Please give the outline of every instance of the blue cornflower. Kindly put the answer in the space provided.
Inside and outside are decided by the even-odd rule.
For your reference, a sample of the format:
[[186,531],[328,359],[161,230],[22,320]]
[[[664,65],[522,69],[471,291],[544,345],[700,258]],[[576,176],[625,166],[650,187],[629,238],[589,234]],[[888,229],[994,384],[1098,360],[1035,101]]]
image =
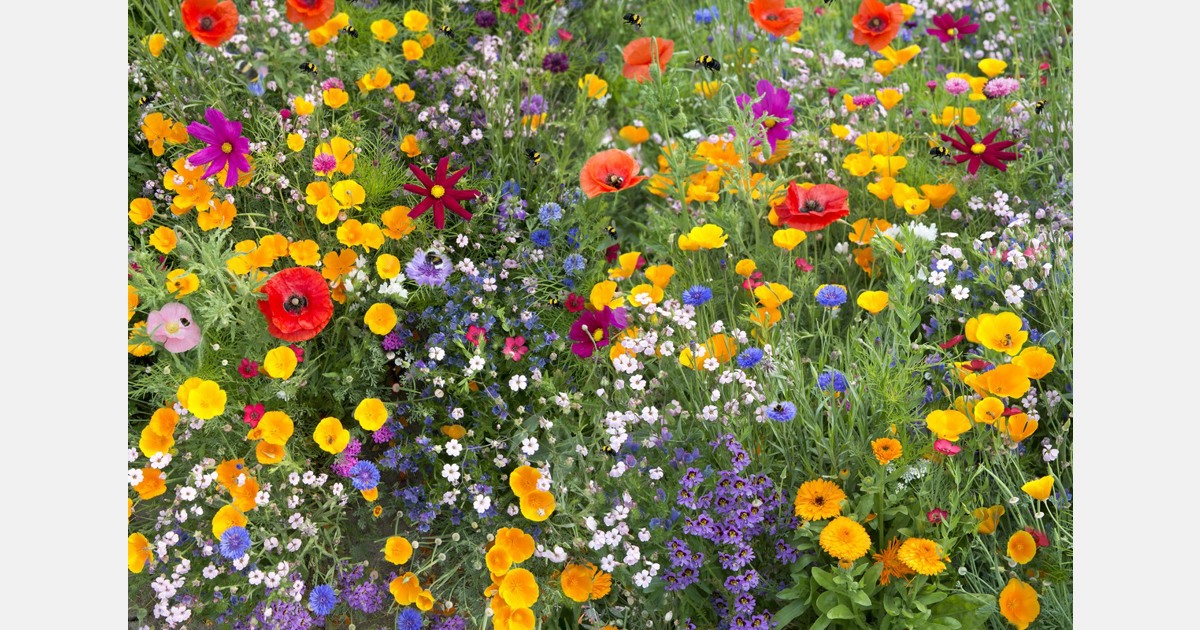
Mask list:
[[698,307],[703,304],[712,299],[713,294],[710,288],[702,285],[695,285],[690,288],[685,290],[682,296],[682,300],[684,304]]
[[708,25],[720,17],[718,9],[715,5],[710,8],[701,8],[694,11],[694,19],[697,24]]
[[773,420],[781,422],[786,422],[792,420],[795,416],[796,412],[796,408],[793,403],[784,401],[774,404],[768,408],[766,415]]
[[548,229],[539,229],[531,233],[530,237],[533,242],[540,247],[549,247],[551,243],[551,235]]
[[547,202],[540,207],[539,212],[539,220],[544,225],[548,225],[558,221],[563,217],[563,209],[558,203],[552,202]]
[[737,357],[737,364],[743,369],[748,369],[752,368],[760,362],[764,356],[764,352],[759,348],[751,346],[742,351]]
[[338,602],[337,596],[332,586],[324,584],[316,587],[311,591],[309,599],[309,608],[319,616],[326,616],[330,614]]
[[817,380],[819,388],[825,391],[832,389],[837,392],[844,392],[848,389],[848,384],[844,374],[837,370],[829,370],[819,375]]
[[235,560],[242,557],[249,549],[251,545],[251,541],[250,536],[246,528],[239,526],[233,526],[226,529],[221,535],[219,545],[221,555],[230,560]]
[[349,475],[351,479],[353,486],[360,491],[367,490],[377,487],[380,480],[380,473],[378,469],[375,465],[368,461],[360,460],[349,470]]
[[845,303],[847,299],[847,293],[845,288],[839,285],[830,285],[826,284],[819,287],[815,295],[817,303],[822,306],[830,308],[835,308]]
[[563,263],[563,269],[568,274],[573,275],[583,270],[586,264],[586,260],[582,255],[576,254],[572,254],[567,256]]
[[500,195],[502,197],[516,196],[520,195],[520,186],[515,180],[508,180],[503,183],[501,188]]
[[413,608],[405,608],[396,616],[396,630],[420,630],[424,625],[423,619],[419,611]]

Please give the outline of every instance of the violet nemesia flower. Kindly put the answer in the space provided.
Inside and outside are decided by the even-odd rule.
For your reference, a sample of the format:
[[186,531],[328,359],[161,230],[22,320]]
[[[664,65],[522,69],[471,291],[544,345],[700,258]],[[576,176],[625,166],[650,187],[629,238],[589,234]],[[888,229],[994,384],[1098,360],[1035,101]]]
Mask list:
[[188,308],[181,303],[173,302],[165,305],[159,310],[151,312],[147,319],[146,327],[152,340],[163,345],[170,353],[181,353],[192,349],[197,346],[201,338],[201,331]]
[[213,108],[207,108],[205,114],[208,125],[193,122],[187,126],[187,132],[205,142],[208,146],[187,158],[190,163],[197,166],[209,164],[202,177],[207,178],[227,168],[224,186],[230,188],[236,184],[240,172],[249,172],[250,166],[246,156],[249,151],[249,140],[242,136],[242,122],[227,120],[222,112]]
[[965,14],[956,19],[951,13],[944,13],[933,18],[932,22],[936,28],[927,28],[925,32],[938,38],[941,43],[948,43],[956,39],[961,39],[968,35],[976,33],[980,28],[979,24],[971,22],[971,17]]

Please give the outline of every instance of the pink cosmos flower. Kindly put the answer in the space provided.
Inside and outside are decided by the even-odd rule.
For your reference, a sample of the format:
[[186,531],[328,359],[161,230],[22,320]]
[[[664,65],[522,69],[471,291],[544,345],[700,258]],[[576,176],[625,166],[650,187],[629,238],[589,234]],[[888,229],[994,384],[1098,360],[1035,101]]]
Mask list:
[[502,352],[504,355],[514,361],[518,361],[527,353],[529,349],[525,344],[525,339],[522,335],[517,337],[509,337],[506,339],[505,346]]
[[152,340],[163,345],[170,353],[181,353],[192,349],[198,345],[201,338],[201,331],[188,308],[181,303],[173,302],[165,305],[160,309],[149,314],[146,326]]
[[940,453],[951,456],[958,454],[961,450],[961,448],[948,440],[942,439],[938,439],[933,446],[935,450]]

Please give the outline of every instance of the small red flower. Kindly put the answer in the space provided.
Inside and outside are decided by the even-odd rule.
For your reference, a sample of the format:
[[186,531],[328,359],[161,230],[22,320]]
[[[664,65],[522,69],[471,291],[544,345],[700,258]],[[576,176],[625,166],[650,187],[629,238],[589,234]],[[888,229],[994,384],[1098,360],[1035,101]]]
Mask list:
[[952,158],[957,165],[968,161],[968,174],[976,174],[981,164],[985,163],[1001,171],[1007,171],[1004,162],[1016,160],[1021,155],[1005,150],[1017,143],[1013,141],[994,142],[1001,129],[994,130],[977,142],[970,133],[959,125],[954,128],[961,139],[956,139],[944,134],[939,134],[942,140],[947,142],[961,154]]
[[319,272],[308,267],[294,267],[279,271],[268,280],[261,290],[267,297],[258,302],[258,307],[265,317],[270,335],[288,342],[301,342],[315,337],[332,319],[333,307],[329,288]]
[[304,363],[304,350],[299,346],[295,344],[290,344],[289,347],[295,355],[298,363]]
[[473,325],[469,325],[466,335],[467,340],[474,346],[478,347],[481,342],[485,341],[485,335],[486,331],[484,328]]
[[795,262],[796,266],[802,271],[806,272],[810,272],[814,270],[814,266],[809,263],[806,259],[801,257],[796,259]]
[[443,157],[439,162],[433,178],[431,178],[415,165],[409,164],[410,169],[424,187],[413,184],[404,184],[404,190],[425,196],[409,213],[409,218],[417,218],[432,208],[434,215],[434,224],[437,229],[443,229],[445,225],[445,209],[448,208],[465,220],[469,221],[473,215],[458,202],[479,196],[479,190],[457,190],[453,188],[462,176],[468,171],[470,167],[465,167],[448,176],[449,157]]
[[806,189],[790,181],[785,200],[774,209],[782,225],[807,232],[823,229],[838,219],[849,215],[849,210],[847,205],[848,191],[830,184],[819,184]]
[[619,242],[608,247],[605,252],[606,262],[611,263],[615,262],[619,259],[620,251],[620,247]]
[[238,12],[233,0],[184,0],[181,5],[181,15],[186,29],[197,41],[212,47],[217,47],[227,41],[236,33],[238,25]]
[[935,525],[945,521],[950,516],[948,512],[939,508],[935,508],[927,513],[927,521],[931,524]]
[[1030,527],[1025,527],[1024,531],[1028,532],[1034,539],[1038,547],[1050,547],[1050,541],[1045,533]]
[[568,312],[575,313],[584,310],[586,303],[583,297],[574,293],[570,293],[565,302],[565,307]]
[[257,362],[247,358],[243,358],[240,363],[238,368],[238,372],[244,379],[249,379],[256,377],[259,372],[259,366]]
[[265,413],[265,409],[264,405],[260,403],[249,404],[244,407],[244,414],[243,421],[252,427],[256,427]]
[[743,288],[749,291],[752,291],[758,287],[762,286],[765,284],[762,280],[763,276],[760,271],[755,271],[743,281]]

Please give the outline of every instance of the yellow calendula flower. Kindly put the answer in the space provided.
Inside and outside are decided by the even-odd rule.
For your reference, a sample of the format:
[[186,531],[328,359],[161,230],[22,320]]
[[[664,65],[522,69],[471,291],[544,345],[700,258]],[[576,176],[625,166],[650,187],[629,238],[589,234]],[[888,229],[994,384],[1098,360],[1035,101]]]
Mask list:
[[721,227],[714,224],[693,227],[688,234],[679,236],[678,247],[684,251],[692,251],[716,249],[725,247],[728,236]]
[[393,93],[398,101],[402,103],[411,102],[415,97],[415,92],[407,82],[398,85],[393,89]]
[[280,346],[269,351],[264,359],[263,366],[264,370],[269,377],[286,380],[292,376],[298,364],[298,360],[294,351],[288,346]]
[[578,87],[586,94],[587,98],[594,99],[599,99],[607,95],[608,83],[597,75],[589,73],[580,78],[577,83]]
[[369,27],[374,37],[379,41],[386,43],[398,34],[398,30],[395,24],[389,20],[383,19],[374,21]]
[[404,41],[402,44],[402,51],[406,60],[411,61],[415,61],[421,59],[424,55],[424,49],[419,42],[410,39]]
[[322,95],[323,101],[326,105],[334,109],[338,109],[348,103],[349,99],[348,94],[344,89],[334,87],[323,91]]
[[392,331],[396,324],[397,320],[397,316],[393,308],[389,305],[385,303],[374,303],[367,311],[364,317],[364,321],[372,332],[378,335],[386,335]]
[[872,314],[877,314],[885,309],[888,305],[889,301],[889,297],[887,293],[883,291],[863,291],[857,298],[856,303],[862,308]]

